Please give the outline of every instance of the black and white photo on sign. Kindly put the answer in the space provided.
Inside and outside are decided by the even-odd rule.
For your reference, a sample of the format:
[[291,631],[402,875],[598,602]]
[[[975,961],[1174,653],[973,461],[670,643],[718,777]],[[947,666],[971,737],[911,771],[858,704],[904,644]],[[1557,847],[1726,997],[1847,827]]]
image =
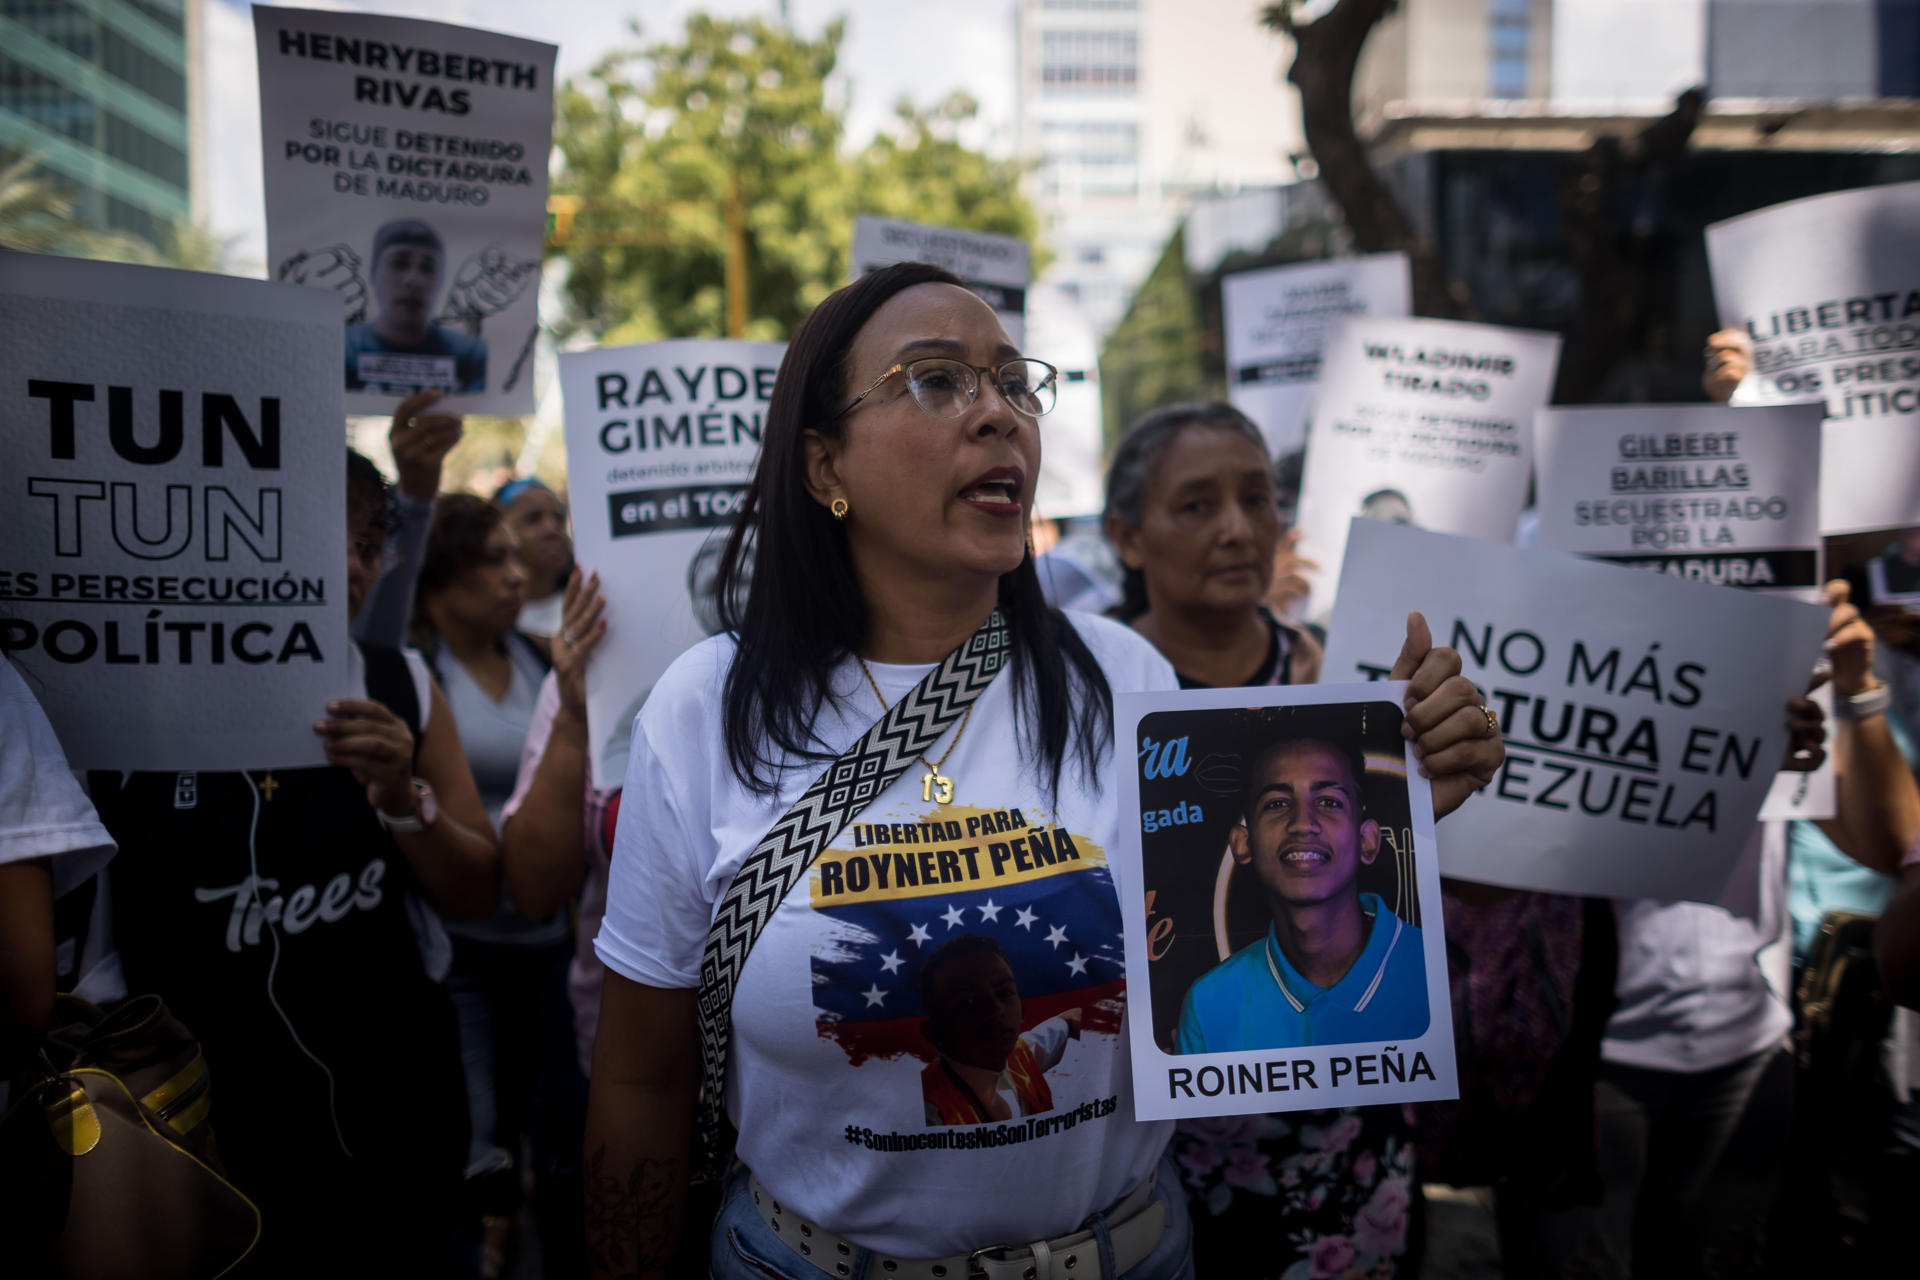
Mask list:
[[[1817,403],[1735,408],[1719,405],[1625,406],[1543,409],[1536,418],[1536,467],[1540,549],[1578,554],[1677,577],[1817,602],[1824,599],[1818,496],[1823,410]],[[1782,770],[1761,809],[1764,820],[1832,818],[1838,807],[1833,761],[1829,756],[1816,771]],[[1817,690],[1812,696],[1828,709],[1831,694]]]
[[1302,263],[1231,274],[1221,280],[1221,295],[1229,400],[1260,427],[1276,457],[1300,446],[1306,434],[1308,414],[1320,376],[1323,349],[1330,329],[1339,320],[1360,316],[1405,317],[1411,311],[1411,273],[1406,254],[1395,252],[1322,262]]
[[1123,836],[1118,861],[1126,915],[1128,981],[1134,996],[1129,1023],[1139,1116],[1150,1118],[1306,1110],[1455,1096],[1454,1059],[1431,792],[1402,733],[1405,684],[1285,687],[1122,695],[1117,701],[1118,732],[1135,765],[1122,771]]
[[595,787],[617,787],[624,775],[632,720],[657,678],[685,649],[723,628],[715,585],[725,540],[757,462],[767,403],[785,344],[726,340],[679,340],[563,353],[559,362],[577,563],[600,574],[607,600],[605,620],[621,660],[597,660],[587,667],[588,754]]
[[1557,336],[1479,325],[1423,319],[1361,318],[1338,322],[1328,336],[1301,485],[1300,505],[1301,553],[1320,566],[1305,616],[1323,622],[1332,612],[1349,521],[1354,517],[1503,541],[1510,540],[1527,497],[1532,465],[1533,414],[1549,399],[1561,343]]
[[0,650],[26,673],[74,768],[115,770],[289,768],[323,763],[323,744],[309,728],[328,701],[349,692],[345,421],[338,375],[340,330],[331,299],[311,289],[179,271],[0,252],[0,345],[12,375],[0,400],[0,452],[8,459],[0,505]]
[[1578,558],[1355,519],[1323,668],[1330,681],[1385,678],[1397,653],[1379,640],[1416,608],[1427,616],[1436,643],[1451,646],[1499,719],[1507,757],[1493,783],[1449,820],[1443,870],[1451,877],[1515,888],[1601,897],[1715,901],[1726,884],[1788,750],[1787,702],[1804,692],[1827,635],[1825,606]]
[[331,291],[345,312],[344,385],[352,412],[380,413],[421,388],[439,388],[465,411],[511,414],[532,412],[538,286],[545,228],[556,46],[442,23],[370,15],[258,7],[253,10],[258,54],[269,269],[273,278]]
[[1777,205],[1708,227],[1706,237],[1716,304],[1723,327],[1743,333],[1752,344],[1752,370],[1733,393],[1735,405],[1812,401],[1827,405],[1821,496],[1822,531],[1836,535],[1920,522],[1920,182],[1905,182],[1821,195]]

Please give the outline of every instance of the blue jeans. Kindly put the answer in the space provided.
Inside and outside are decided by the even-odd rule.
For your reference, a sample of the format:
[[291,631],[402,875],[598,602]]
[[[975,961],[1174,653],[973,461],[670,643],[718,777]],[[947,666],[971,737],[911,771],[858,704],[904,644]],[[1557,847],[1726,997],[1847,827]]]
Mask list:
[[[750,1200],[747,1169],[737,1170],[724,1191],[709,1249],[710,1280],[821,1280],[827,1274],[783,1243],[761,1218]],[[1167,1228],[1159,1246],[1142,1262],[1118,1276],[1082,1276],[1078,1280],[1193,1280],[1191,1227],[1184,1194],[1172,1162],[1164,1157],[1156,1173],[1155,1198],[1167,1207]],[[869,1251],[857,1248],[851,1259],[848,1280],[884,1280]]]

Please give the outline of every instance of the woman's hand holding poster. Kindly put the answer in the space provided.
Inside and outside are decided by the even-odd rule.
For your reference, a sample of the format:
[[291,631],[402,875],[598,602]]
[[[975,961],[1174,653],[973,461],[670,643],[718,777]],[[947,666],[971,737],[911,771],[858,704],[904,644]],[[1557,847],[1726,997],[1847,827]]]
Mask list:
[[1437,320],[1368,318],[1343,322],[1327,340],[1300,498],[1301,553],[1321,565],[1308,616],[1323,620],[1332,611],[1350,519],[1357,515],[1388,523],[1509,542],[1525,502],[1531,473],[1534,412],[1546,403],[1555,377],[1560,340],[1554,335]]
[[275,279],[332,290],[341,299],[346,329],[344,383],[351,412],[382,413],[422,387],[444,389],[456,411],[513,414],[533,411],[532,355],[546,214],[556,46],[446,24],[371,15],[258,7],[253,10],[258,53],[269,268]]

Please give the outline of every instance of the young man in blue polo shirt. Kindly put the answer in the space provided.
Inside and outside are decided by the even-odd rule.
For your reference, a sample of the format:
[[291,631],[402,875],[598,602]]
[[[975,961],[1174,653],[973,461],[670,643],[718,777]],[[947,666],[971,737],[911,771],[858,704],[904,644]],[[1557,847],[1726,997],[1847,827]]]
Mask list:
[[1275,741],[1256,755],[1250,768],[1244,826],[1234,828],[1229,841],[1236,864],[1251,867],[1267,898],[1274,922],[1264,938],[1238,952],[1196,981],[1183,1001],[1176,1049],[1182,1053],[1258,1050],[1413,1039],[1427,1031],[1430,1015],[1421,931],[1398,918],[1376,894],[1359,892],[1358,869],[1375,861],[1381,842],[1379,825],[1366,815],[1363,762],[1356,752],[1316,738],[1298,737]]

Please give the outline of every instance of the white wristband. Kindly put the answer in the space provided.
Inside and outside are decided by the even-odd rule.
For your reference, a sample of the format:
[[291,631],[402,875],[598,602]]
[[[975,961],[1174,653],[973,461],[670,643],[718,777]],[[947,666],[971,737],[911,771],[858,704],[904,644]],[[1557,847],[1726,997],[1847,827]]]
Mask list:
[[1856,721],[1867,719],[1884,713],[1889,707],[1891,699],[1890,687],[1883,683],[1870,690],[1845,698],[1835,698],[1834,703],[1834,712],[1837,719]]

